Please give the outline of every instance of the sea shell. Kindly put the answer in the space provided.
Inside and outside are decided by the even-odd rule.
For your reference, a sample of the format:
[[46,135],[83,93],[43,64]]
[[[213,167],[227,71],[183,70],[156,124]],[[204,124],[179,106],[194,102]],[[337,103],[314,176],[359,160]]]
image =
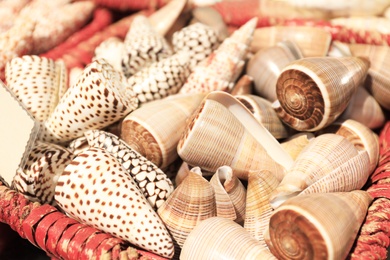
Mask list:
[[132,76],[127,81],[127,88],[134,91],[140,103],[144,103],[166,97],[177,93],[184,83],[189,74],[189,56],[184,52],[179,52],[149,66],[141,70]]
[[191,169],[188,175],[179,186],[175,189],[171,195],[162,205],[157,211],[157,212],[172,236],[175,243],[180,247],[182,247],[188,235],[201,221],[211,217],[216,216],[216,212],[215,195],[214,190],[209,182],[201,176],[201,171],[199,167],[196,167]]
[[230,93],[230,94],[235,95],[241,95],[252,94],[253,92],[253,85],[254,85],[253,81],[253,77],[250,76],[246,74],[244,74],[239,78],[233,87]]
[[221,166],[226,165],[231,167],[236,176],[243,179],[247,179],[248,171],[255,170],[268,169],[280,178],[284,175],[284,170],[289,168],[293,162],[291,158],[281,147],[274,137],[255,119],[250,111],[242,105],[243,104],[226,92],[216,91],[207,95],[207,96],[189,121],[187,127],[180,140],[177,149],[180,157],[189,164],[198,166],[205,170],[214,172]]
[[367,180],[370,173],[370,163],[367,151],[358,149],[346,138],[340,135],[328,133],[320,135],[311,141],[301,152],[296,159],[293,165],[287,173],[277,188],[275,189],[270,198],[270,202],[273,208],[277,208],[281,204],[289,198],[297,195],[306,189],[311,189],[318,192],[349,191],[362,188]]
[[190,23],[195,23],[199,22],[209,26],[212,27],[217,34],[218,38],[221,42],[229,36],[229,34],[227,26],[223,19],[223,18],[219,12],[210,6],[198,6],[192,9],[192,14],[193,18]]
[[348,104],[358,87],[362,83],[366,76],[369,64],[367,60],[354,57],[343,57],[339,58],[327,57],[318,57],[316,58],[306,58],[293,62],[285,68],[278,79],[276,88],[278,101],[273,104],[276,111],[284,123],[299,131],[315,131],[325,127],[336,120],[346,108]]
[[172,239],[161,220],[142,194],[132,178],[127,174],[119,161],[109,153],[103,149],[97,148],[91,148],[86,151],[78,155],[65,169],[58,181],[55,191],[55,198],[59,206],[68,214],[80,222],[85,223],[129,242],[137,246],[164,257],[172,257],[174,252]]
[[42,132],[40,139],[57,143],[64,143],[78,137],[82,136],[85,131],[92,129],[101,129],[119,120],[138,107],[138,100],[133,92],[129,87],[125,88],[125,82],[121,73],[114,70],[114,68],[104,60],[95,60],[85,68],[77,83],[67,90],[67,91],[61,99],[53,112],[45,122],[45,127]]
[[253,18],[234,32],[230,37],[226,38],[216,50],[205,60],[195,67],[191,74],[189,76],[186,82],[180,90],[180,93],[188,93],[197,92],[206,93],[217,90],[229,90],[232,88],[235,81],[240,74],[243,68],[245,58],[248,51],[248,47],[252,39],[252,35],[257,22],[257,18]]
[[46,120],[53,111],[59,100],[63,95],[67,89],[67,74],[65,66],[63,62],[37,56],[33,55],[27,55],[15,58],[6,64],[5,77],[8,88],[12,90],[18,99],[27,109],[37,121],[42,122]]
[[247,74],[253,77],[254,81],[254,93],[265,98],[273,103],[277,98],[276,93],[276,82],[283,69],[290,63],[303,57],[298,47],[292,41],[283,41],[274,46],[264,48],[260,50],[250,59],[246,70]]
[[154,62],[160,61],[168,57],[174,53],[166,40],[166,39],[155,30],[146,16],[141,15],[137,15],[132,22],[130,29],[127,33],[124,41],[125,53],[122,59],[122,70],[127,79],[143,68],[146,67]]
[[85,136],[81,136],[72,140],[66,147],[72,154],[77,155],[83,152],[88,149],[89,149],[90,146],[86,137]]
[[250,48],[252,53],[257,53],[261,49],[274,46],[279,42],[286,40],[290,40],[296,44],[302,53],[303,57],[319,57],[324,56],[327,54],[332,38],[330,33],[326,30],[324,28],[307,26],[273,26],[269,27],[265,27],[256,29],[253,35],[253,40]]
[[269,227],[269,233],[271,242],[268,245],[272,253],[279,259],[345,259],[354,242],[360,227],[366,215],[368,207],[372,200],[368,193],[360,190],[350,192],[313,194],[300,196],[289,199],[274,212],[271,217]]
[[174,33],[172,38],[172,42],[173,48],[175,52],[183,51],[190,55],[190,68],[191,70],[204,60],[218,47],[220,43],[218,40],[216,32],[210,27],[201,23],[194,23]]
[[202,259],[206,260],[217,259],[257,259],[270,260],[276,259],[269,251],[268,249],[250,235],[243,227],[231,220],[219,217],[211,217],[201,222],[192,230],[184,244],[180,255],[180,259]]
[[45,204],[55,204],[54,197],[57,182],[64,169],[70,162],[73,158],[75,156],[67,150],[59,145],[37,141],[33,147],[32,150],[24,167],[18,171],[13,180],[12,184],[15,189],[32,201],[36,201]]
[[246,190],[244,186],[239,179],[235,176],[233,170],[228,166],[221,166],[216,172],[213,176],[210,181],[215,193],[216,208],[217,216],[226,218],[231,219],[242,225],[245,218],[246,194]]
[[280,181],[270,172],[266,170],[258,171],[250,172],[248,179],[245,218],[244,227],[252,236],[265,245],[264,235],[263,234],[267,228],[271,214],[272,214],[273,210],[269,202],[269,198],[273,190],[279,185]]
[[364,84],[365,87],[381,106],[390,111],[390,90],[389,86],[390,74],[388,68],[390,65],[390,46],[377,46],[365,44],[350,44],[349,47],[351,51],[354,56],[360,56],[368,58],[370,62],[370,67],[368,71],[368,75],[366,80]]
[[291,157],[295,160],[304,147],[306,147],[310,141],[314,138],[315,138],[314,134],[309,132],[301,132],[293,135],[281,142],[281,145],[285,151],[289,153]]
[[384,17],[366,16],[362,17],[342,17],[331,19],[330,22],[333,26],[342,26],[342,27],[351,29],[355,30],[376,31],[382,34],[389,34],[390,32],[390,20]]
[[103,131],[95,130],[91,130],[84,133],[90,146],[92,147],[104,149],[114,157],[121,163],[123,168],[133,179],[147,200],[154,209],[158,208],[170,195],[174,189],[171,181],[162,170],[126,144],[123,140],[112,134]]
[[108,63],[112,65],[114,69],[118,71],[122,71],[122,59],[126,52],[125,46],[123,41],[120,38],[116,37],[109,37],[98,45],[95,49],[94,54],[94,58],[92,59],[105,59]]
[[276,139],[280,139],[288,137],[289,133],[288,127],[284,124],[282,122],[276,113],[272,106],[272,103],[266,99],[255,95],[236,95],[235,98],[242,102],[244,106],[248,108],[252,113],[258,122],[262,124]]
[[173,95],[163,99],[147,103],[142,106],[125,117],[121,123],[121,137],[128,145],[154,163],[160,168],[166,167],[178,158],[177,150],[176,148],[179,141],[180,137],[186,126],[186,121],[197,108],[203,99],[205,94],[181,94]]

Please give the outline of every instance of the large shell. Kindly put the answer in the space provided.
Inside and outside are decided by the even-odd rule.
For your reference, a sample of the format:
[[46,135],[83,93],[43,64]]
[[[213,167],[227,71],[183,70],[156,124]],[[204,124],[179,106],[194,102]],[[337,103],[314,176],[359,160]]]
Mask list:
[[343,57],[339,58],[329,57],[319,57],[317,58],[306,58],[293,62],[284,69],[278,79],[276,88],[278,101],[274,103],[276,110],[282,121],[299,131],[316,131],[328,125],[337,119],[346,108],[350,100],[365,78],[369,65],[367,60],[354,57]]
[[390,110],[390,88],[388,87],[390,83],[390,73],[388,69],[390,65],[390,46],[378,46],[363,44],[350,44],[349,47],[353,56],[360,56],[367,57],[370,62],[370,67],[368,71],[368,75],[364,85],[370,93],[377,101],[381,105],[386,109]]
[[256,94],[272,102],[273,102],[277,99],[276,92],[276,83],[279,76],[283,69],[290,63],[303,57],[297,46],[291,42],[282,42],[277,45],[261,49],[249,60],[247,68],[247,74],[253,77],[255,86],[254,90]]
[[293,162],[290,156],[284,151],[276,140],[253,116],[240,102],[228,93],[215,91],[208,95],[191,118],[186,129],[181,138],[177,147],[179,156],[189,164],[198,166],[208,171],[214,172],[221,166],[226,165],[231,167],[236,175],[240,178],[247,179],[248,171],[253,170],[268,169],[280,178],[284,175],[284,168],[289,168]]
[[167,98],[147,103],[142,106],[125,117],[121,124],[121,137],[128,145],[147,158],[159,167],[164,168],[177,159],[178,156],[176,148],[182,133],[186,126],[186,121],[196,109],[204,98],[204,94],[194,94],[181,94],[173,95]]
[[188,235],[193,229],[197,225],[203,220],[211,217],[216,216],[216,212],[215,195],[214,190],[209,182],[201,176],[200,168],[196,167],[190,170],[188,176],[183,181],[157,211],[157,212],[177,244],[182,247]]
[[366,215],[368,207],[372,200],[367,192],[359,190],[350,192],[313,194],[295,197],[288,200],[275,211],[271,217],[269,227],[269,232],[271,243],[268,244],[271,251],[278,259],[286,259],[290,260],[295,259],[345,259],[351,248],[361,225]]
[[195,227],[188,237],[181,252],[180,259],[200,259],[204,260],[221,259],[255,259],[270,260],[275,258],[264,245],[255,239],[241,226],[231,220],[219,217],[213,217],[205,220]]
[[310,141],[311,140],[315,137],[313,133],[307,132],[301,132],[296,134],[295,134],[286,139],[282,142],[281,141],[281,145],[285,151],[289,153],[291,157],[295,160],[304,147],[306,147]]
[[346,138],[340,135],[328,133],[320,135],[314,139],[303,149],[286,175],[270,197],[271,205],[275,208],[282,204],[285,200],[298,194],[312,185],[315,185],[311,188],[317,192],[348,191],[362,188],[367,180],[370,173],[370,164],[369,157],[367,152],[356,148],[355,145]]
[[273,211],[273,209],[269,202],[269,198],[273,190],[279,185],[280,181],[269,171],[264,170],[262,171],[252,172],[249,174],[248,181],[246,204],[245,218],[244,227],[251,235],[262,243],[265,243],[264,236],[263,234],[268,226],[270,217]]
[[272,103],[266,99],[255,95],[236,95],[235,97],[246,107],[252,112],[254,116],[276,139],[280,139],[285,138],[289,135],[289,131],[288,127],[284,124],[282,122],[276,113],[272,106]]
[[245,218],[246,193],[246,189],[239,179],[235,176],[232,170],[229,166],[221,166],[213,176],[210,181],[215,193],[215,197],[216,205],[217,216],[226,218],[231,219],[240,224],[242,224]]

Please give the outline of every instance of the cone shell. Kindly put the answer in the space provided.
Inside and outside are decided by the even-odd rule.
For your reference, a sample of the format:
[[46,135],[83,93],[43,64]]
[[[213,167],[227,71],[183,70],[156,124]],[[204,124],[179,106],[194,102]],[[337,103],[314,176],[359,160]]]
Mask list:
[[100,43],[95,49],[94,56],[93,60],[94,59],[105,59],[108,63],[112,65],[114,69],[118,71],[122,71],[122,58],[125,54],[126,53],[125,46],[123,41],[117,37],[109,37],[109,38]]
[[320,135],[311,141],[301,152],[288,172],[279,185],[271,195],[270,200],[272,207],[276,208],[287,199],[295,196],[312,185],[324,186],[323,191],[315,186],[318,192],[341,191],[348,191],[362,188],[369,175],[369,158],[365,151],[358,150],[348,139],[340,135],[328,133]]
[[46,58],[33,55],[26,55],[21,57],[15,58],[8,62],[6,68],[6,78],[7,86],[13,91],[20,102],[24,104],[27,109],[37,121],[42,122],[46,120],[53,111],[59,100],[63,95],[67,88],[67,73],[64,63],[60,61],[56,61]]
[[318,58],[305,58],[292,63],[285,68],[278,79],[276,88],[278,101],[274,103],[275,109],[282,121],[299,131],[315,131],[325,127],[335,121],[346,108],[352,97],[365,78],[369,65],[367,60],[354,57],[344,57],[340,58],[326,57],[320,57]]
[[245,218],[246,193],[246,189],[239,179],[235,176],[232,170],[229,166],[221,166],[213,176],[210,181],[215,193],[217,216],[226,218],[231,219],[240,224],[242,224]]
[[232,168],[237,177],[247,179],[248,171],[253,170],[268,169],[276,175],[280,177],[284,176],[284,166],[289,167],[293,160],[282,149],[280,145],[276,140],[253,116],[240,102],[229,94],[224,92],[213,92],[208,95],[190,119],[186,129],[181,138],[177,147],[179,156],[186,162],[191,165],[196,165],[207,171],[215,171],[221,166],[226,165]]
[[276,139],[280,139],[288,137],[289,134],[287,126],[283,124],[274,110],[271,102],[266,99],[260,97],[255,95],[236,95],[235,97],[241,102],[252,112],[254,116]]
[[264,170],[262,171],[253,172],[249,173],[248,182],[246,204],[245,218],[244,227],[253,237],[265,245],[264,235],[263,234],[268,226],[270,217],[273,211],[273,209],[269,202],[269,198],[273,190],[279,185],[280,181],[269,171]]
[[269,245],[271,252],[279,259],[345,259],[350,251],[361,225],[366,215],[367,210],[372,198],[364,191],[359,190],[350,192],[313,194],[295,197],[288,200],[274,212],[270,219],[269,230],[271,242]]
[[175,242],[181,247],[182,247],[188,235],[201,221],[211,217],[216,216],[216,208],[214,191],[210,183],[201,176],[201,172],[199,167],[195,167],[190,171],[188,175],[178,187],[174,191],[172,194],[157,211],[157,212],[172,236]]
[[147,200],[154,209],[158,208],[169,197],[173,190],[173,185],[164,172],[151,162],[128,146],[123,140],[112,134],[103,131],[95,130],[85,132],[85,135],[91,147],[100,148],[104,149],[117,159],[121,164],[125,171],[132,177]]
[[125,117],[121,123],[121,138],[131,147],[151,161],[157,166],[161,168],[166,167],[178,158],[176,147],[179,141],[180,137],[186,126],[186,121],[199,105],[204,98],[204,94],[184,94],[186,95],[177,94],[164,99],[154,101],[145,104]]
[[148,66],[153,63],[165,59],[174,53],[165,38],[156,31],[150,23],[146,16],[141,15],[137,15],[133,20],[130,28],[125,37],[124,43],[125,47],[125,53],[122,59],[122,69],[125,76],[130,77],[143,68]]
[[368,75],[366,80],[364,84],[365,87],[381,106],[390,111],[390,91],[389,87],[390,74],[388,68],[390,65],[390,48],[387,46],[378,46],[362,44],[350,44],[349,47],[351,51],[352,55],[365,57],[369,60],[371,65],[368,71]]
[[37,141],[33,147],[32,150],[24,167],[18,171],[13,180],[13,187],[19,192],[25,196],[30,200],[39,202],[42,204],[55,204],[54,197],[57,182],[65,167],[70,163],[74,156],[74,155],[67,150],[59,145]]
[[95,60],[85,68],[77,83],[69,88],[45,123],[45,128],[41,136],[43,140],[62,143],[66,142],[83,135],[84,132],[91,129],[101,129],[117,121],[122,118],[133,110],[138,107],[138,101],[131,89],[125,89],[124,80],[121,74],[113,69],[105,60]]
[[241,226],[231,220],[218,217],[213,217],[205,220],[195,227],[193,231],[189,235],[185,243],[181,252],[180,259],[203,259],[207,260],[216,259],[262,259],[266,260],[275,258],[266,247],[260,244],[256,239],[252,238],[248,232]]
[[254,92],[258,95],[272,102],[273,102],[277,99],[276,92],[276,82],[283,69],[290,63],[298,59],[302,58],[301,52],[295,44],[291,42],[282,42],[277,45],[265,48],[260,50],[249,60],[247,68],[247,74],[253,77],[254,81]]
[[169,234],[161,220],[140,191],[131,176],[128,175],[121,165],[118,160],[103,149],[97,148],[91,148],[86,151],[78,155],[65,169],[58,181],[55,192],[55,198],[59,206],[68,214],[80,222],[85,223],[129,242],[137,246],[164,257],[172,257],[174,252],[172,240]]
[[291,136],[282,142],[281,141],[281,145],[285,151],[289,153],[291,157],[295,160],[300,153],[309,143],[313,138],[315,138],[314,134],[309,132],[301,132]]

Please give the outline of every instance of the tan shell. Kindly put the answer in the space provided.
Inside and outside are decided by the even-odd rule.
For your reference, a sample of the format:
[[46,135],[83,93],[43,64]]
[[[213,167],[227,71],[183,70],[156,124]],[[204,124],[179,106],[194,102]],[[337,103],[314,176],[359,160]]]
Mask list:
[[327,126],[336,120],[346,108],[353,95],[358,87],[362,83],[366,76],[369,64],[367,60],[354,57],[343,57],[339,58],[329,57],[319,57],[317,58],[306,58],[293,62],[285,68],[278,79],[276,88],[278,101],[274,102],[274,107],[282,121],[298,131],[315,131]]
[[209,6],[198,6],[192,9],[192,14],[193,18],[190,23],[194,23],[199,22],[207,25],[213,28],[216,32],[220,41],[222,41],[229,36],[228,28],[221,15],[218,11],[213,8]]
[[360,190],[350,192],[313,194],[295,197],[288,200],[275,211],[271,217],[269,227],[269,232],[271,243],[268,245],[272,253],[279,259],[294,259],[298,260],[307,259],[345,259],[351,249],[360,227],[366,215],[368,207],[372,200],[368,193]]
[[353,143],[343,136],[329,133],[320,135],[315,138],[303,149],[288,172],[279,185],[271,195],[270,200],[272,207],[276,208],[287,199],[295,196],[312,185],[316,185],[312,188],[318,192],[349,191],[362,188],[366,181],[370,173],[370,164],[369,157],[366,151],[357,149]]
[[221,166],[225,165],[230,166],[238,178],[247,179],[247,175],[250,170],[268,169],[279,177],[284,176],[284,168],[288,168],[292,165],[293,161],[289,155],[284,151],[276,140],[253,116],[250,111],[245,108],[242,103],[226,92],[217,91],[208,94],[198,109],[192,116],[188,123],[187,127],[180,140],[177,149],[180,157],[189,164],[198,166],[208,171],[215,171]]
[[238,223],[242,224],[245,218],[246,194],[246,190],[244,186],[238,178],[234,174],[232,170],[229,166],[221,166],[216,172],[211,179],[210,183],[214,189],[215,195],[216,206],[217,216],[227,218],[233,220]]
[[250,76],[246,74],[242,75],[244,76],[241,76],[233,87],[230,93],[233,95],[239,95],[252,94],[253,90],[253,77]]
[[281,145],[285,151],[289,153],[291,157],[295,160],[304,147],[314,138],[315,138],[314,134],[309,132],[301,132],[291,136],[282,142],[281,141]]
[[203,99],[205,94],[195,94],[179,94],[163,99],[147,103],[131,113],[124,118],[121,124],[121,133],[120,137],[131,147],[151,161],[160,168],[164,168],[177,159],[178,157],[176,148],[181,135],[185,129],[186,125],[186,121],[197,108]]
[[282,122],[276,113],[272,106],[272,103],[266,99],[255,95],[236,95],[235,97],[246,107],[251,111],[254,116],[276,139],[280,139],[288,137],[289,133],[288,127],[284,124]]
[[273,26],[269,27],[257,28],[254,33],[251,48],[251,52],[255,53],[261,49],[274,46],[279,42],[286,40],[290,40],[294,42],[299,48],[301,50],[304,57],[317,57],[324,56],[327,54],[332,38],[330,33],[324,29],[319,27],[299,26]]
[[205,220],[195,227],[188,237],[181,251],[180,259],[200,259],[204,260],[221,259],[259,259],[266,260],[275,259],[268,249],[250,235],[243,227],[231,220],[219,217],[213,217]]

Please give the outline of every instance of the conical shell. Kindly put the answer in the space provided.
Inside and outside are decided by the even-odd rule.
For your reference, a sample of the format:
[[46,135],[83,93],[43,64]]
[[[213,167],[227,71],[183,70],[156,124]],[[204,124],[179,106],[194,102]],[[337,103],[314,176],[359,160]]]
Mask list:
[[210,182],[214,190],[215,194],[217,216],[226,218],[231,219],[240,224],[242,224],[245,218],[246,193],[246,189],[239,179],[235,176],[232,170],[229,166],[221,166],[216,172],[211,179]]
[[242,75],[244,76],[241,76],[233,87],[230,93],[233,95],[241,95],[252,94],[253,92],[253,77],[250,76],[246,74]]
[[142,194],[132,178],[125,171],[117,159],[103,149],[97,148],[91,148],[86,151],[78,155],[65,169],[58,181],[55,191],[55,198],[59,206],[68,214],[80,222],[85,223],[129,242],[137,246],[164,257],[172,257],[174,252],[172,240],[163,223]]
[[295,160],[299,154],[308,144],[313,138],[315,138],[314,134],[309,132],[301,132],[291,136],[282,142],[281,141],[281,145],[285,151],[289,153],[291,157]]
[[117,37],[110,37],[105,40],[99,44],[100,45],[95,48],[94,55],[94,59],[105,59],[108,63],[112,65],[114,69],[118,71],[122,71],[122,58],[126,53],[126,51],[125,46],[123,41]]
[[295,197],[288,200],[275,211],[271,217],[269,227],[269,233],[271,241],[269,247],[272,253],[279,259],[345,259],[350,251],[361,225],[366,215],[368,207],[372,200],[366,191],[357,190],[350,192],[313,194]]
[[189,164],[198,166],[205,170],[214,172],[221,166],[225,165],[230,166],[238,178],[247,179],[247,175],[250,170],[257,170],[266,169],[274,173],[279,178],[284,177],[284,168],[288,168],[292,165],[293,161],[289,155],[284,151],[276,140],[253,116],[250,111],[243,106],[242,103],[226,92],[211,92],[204,100],[197,110],[190,119],[186,129],[181,138],[177,147],[179,156]]
[[252,172],[249,174],[248,181],[246,204],[245,218],[244,227],[252,236],[262,243],[265,243],[263,234],[268,226],[269,222],[273,209],[269,202],[269,198],[272,192],[278,186],[280,182],[271,172],[264,170],[265,171]]
[[41,139],[54,142],[62,143],[67,142],[75,138],[82,136],[85,131],[92,129],[100,129],[109,125],[119,120],[138,107],[138,102],[133,91],[125,86],[123,76],[104,60],[95,60],[86,67],[76,84],[69,88],[58,104],[53,112],[45,122],[45,128],[41,135]]
[[273,104],[277,112],[282,121],[299,131],[315,131],[325,127],[335,121],[346,108],[349,102],[359,86],[361,85],[366,76],[369,64],[367,60],[354,57],[343,57],[339,58],[327,57],[320,57],[318,58],[307,58],[296,61],[286,67],[278,79],[276,88],[278,101]]
[[390,90],[389,86],[390,74],[388,68],[390,65],[390,50],[389,46],[378,46],[362,44],[351,44],[349,45],[352,55],[366,57],[370,62],[370,67],[368,71],[368,75],[364,85],[369,92],[376,100],[380,105],[389,110],[390,108]]
[[195,227],[193,231],[189,235],[185,243],[181,252],[180,259],[184,260],[191,259],[202,259],[206,260],[217,259],[261,259],[266,260],[275,259],[268,249],[250,235],[243,227],[231,220],[219,217],[213,217],[205,220]]
[[54,110],[59,100],[63,95],[67,88],[67,73],[64,63],[60,61],[56,61],[46,58],[33,55],[27,55],[13,59],[7,63],[5,73],[5,78],[7,85],[15,94],[21,103],[23,103],[28,110],[37,121],[41,122],[45,121]]
[[188,235],[193,229],[197,225],[203,220],[217,215],[216,214],[215,193],[210,183],[201,176],[200,168],[196,167],[191,170],[189,174],[157,211],[157,212],[177,244],[182,247]]
[[107,132],[96,130],[92,130],[84,133],[90,146],[92,147],[104,149],[119,161],[124,169],[135,181],[149,203],[155,209],[161,206],[164,201],[168,198],[174,189],[171,181],[162,170],[130,147],[122,140],[116,136]]
[[247,68],[247,74],[253,77],[254,81],[254,90],[256,94],[272,102],[273,102],[277,99],[276,92],[276,83],[279,76],[284,68],[290,63],[298,59],[303,58],[301,53],[297,46],[290,41],[291,45],[280,43],[277,45],[270,47],[265,48],[260,50],[249,60]]
[[383,110],[379,104],[372,95],[370,95],[366,89],[362,87],[358,87],[357,91],[351,100],[348,106],[339,119],[351,119],[355,120],[372,129],[376,129],[383,126],[386,119]]
[[236,95],[235,97],[246,107],[251,111],[256,119],[277,139],[280,139],[288,137],[289,133],[286,125],[284,125],[274,110],[271,102],[266,99],[260,97],[255,95]]
[[176,148],[180,138],[186,126],[186,121],[196,109],[204,98],[204,94],[197,94],[181,94],[173,95],[167,98],[147,103],[142,106],[125,117],[121,124],[121,138],[131,147],[151,161],[161,169],[167,166],[178,158],[177,150]]
[[320,185],[315,183],[324,178],[328,181],[328,187],[325,187],[325,193],[329,189],[339,191],[348,191],[362,188],[368,177],[370,167],[368,154],[364,151],[358,150],[353,143],[343,136],[329,133],[320,135],[311,141],[302,151],[298,156],[293,165],[287,173],[279,185],[272,194],[270,198],[271,205],[275,208],[282,204],[285,200],[298,194],[311,185]]

